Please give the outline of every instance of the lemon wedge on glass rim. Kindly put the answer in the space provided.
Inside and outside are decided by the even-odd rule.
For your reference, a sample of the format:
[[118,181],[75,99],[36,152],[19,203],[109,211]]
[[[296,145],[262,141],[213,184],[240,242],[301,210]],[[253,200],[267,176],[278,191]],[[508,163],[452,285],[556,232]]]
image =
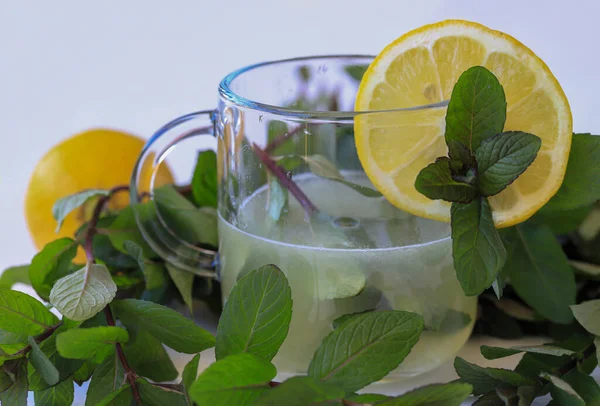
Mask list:
[[[355,103],[355,111],[373,111],[424,106],[449,99],[454,85],[463,72],[473,66],[484,66],[495,74],[504,88],[507,102],[507,118],[504,130],[519,130],[534,134],[541,138],[542,146],[532,165],[512,184],[496,196],[489,198],[496,227],[506,227],[522,222],[531,216],[553,196],[561,185],[566,169],[572,137],[572,118],[568,101],[558,82],[544,62],[529,49],[511,36],[488,28],[480,24],[461,20],[447,20],[410,31],[387,46],[370,65],[362,78]],[[450,218],[450,203],[439,200],[430,200],[415,189],[414,185],[418,172],[439,157],[448,155],[444,134],[446,108],[426,108],[405,111],[357,115],[355,119],[355,141],[360,161],[368,177],[381,193],[395,206],[417,216],[448,222]]]

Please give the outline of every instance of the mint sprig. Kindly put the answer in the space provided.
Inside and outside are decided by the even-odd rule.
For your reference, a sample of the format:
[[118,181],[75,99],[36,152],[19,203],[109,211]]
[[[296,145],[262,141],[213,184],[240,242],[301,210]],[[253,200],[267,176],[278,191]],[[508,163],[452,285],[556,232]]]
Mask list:
[[449,157],[441,157],[420,172],[415,182],[415,189],[431,199],[439,199],[452,202],[451,219],[454,264],[458,279],[466,295],[478,295],[497,281],[496,289],[500,294],[503,282],[496,280],[505,263],[508,255],[494,224],[492,212],[487,197],[496,195],[517,179],[534,160],[541,146],[541,141],[537,136],[519,131],[502,132],[505,124],[507,104],[502,86],[493,73],[481,66],[474,66],[462,74],[454,87],[447,110],[445,136]]

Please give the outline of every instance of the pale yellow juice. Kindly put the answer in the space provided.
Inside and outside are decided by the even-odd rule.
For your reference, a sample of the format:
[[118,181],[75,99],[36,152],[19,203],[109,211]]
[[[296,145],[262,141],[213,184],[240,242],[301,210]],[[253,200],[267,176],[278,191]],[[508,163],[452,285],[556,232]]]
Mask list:
[[[221,262],[220,273],[224,302],[239,276],[266,264],[275,264],[286,274],[292,290],[293,314],[288,336],[273,362],[282,374],[305,374],[314,352],[324,337],[333,330],[332,321],[343,315],[368,310],[394,309],[419,313],[424,317],[425,329],[419,341],[401,366],[388,377],[413,376],[430,370],[451,359],[469,338],[475,318],[477,298],[464,296],[456,277],[452,263],[450,228],[448,224],[415,217],[394,207],[383,198],[366,197],[340,183],[310,175],[294,177],[297,184],[317,207],[328,216],[308,221],[304,211],[295,199],[290,196],[287,210],[276,223],[268,216],[269,190],[264,186],[244,201],[238,213],[236,224],[231,224],[220,218],[219,230],[221,243],[219,250]],[[346,179],[365,186],[372,186],[362,172],[345,173]]]

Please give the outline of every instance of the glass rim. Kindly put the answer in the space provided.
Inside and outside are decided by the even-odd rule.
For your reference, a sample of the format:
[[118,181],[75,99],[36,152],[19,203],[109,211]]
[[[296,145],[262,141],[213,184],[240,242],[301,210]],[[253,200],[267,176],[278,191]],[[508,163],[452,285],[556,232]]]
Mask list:
[[240,107],[262,111],[270,114],[293,117],[310,120],[321,120],[334,121],[353,120],[357,115],[382,113],[403,112],[447,107],[448,100],[424,105],[382,110],[342,111],[330,111],[302,110],[289,108],[260,102],[246,98],[234,92],[231,88],[232,82],[246,73],[253,70],[268,66],[292,62],[309,61],[323,59],[367,59],[371,61],[376,57],[372,55],[356,54],[330,54],[324,55],[304,56],[266,61],[245,66],[230,73],[223,78],[219,85],[219,93],[221,97],[235,104]]

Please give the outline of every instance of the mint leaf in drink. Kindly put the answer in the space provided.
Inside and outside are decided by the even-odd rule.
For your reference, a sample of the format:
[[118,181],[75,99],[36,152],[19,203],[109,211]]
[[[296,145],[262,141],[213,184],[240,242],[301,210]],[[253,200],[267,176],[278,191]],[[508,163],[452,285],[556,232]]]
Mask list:
[[446,125],[445,136],[451,157],[461,156],[461,153],[451,141],[456,140],[466,147],[473,154],[477,151],[480,145],[484,140],[502,132],[506,118],[506,101],[504,91],[496,76],[484,67],[474,66],[463,73],[459,78],[453,89],[446,116]]
[[288,203],[288,191],[282,187],[280,183],[275,176],[270,176],[269,183],[268,207],[267,211],[270,218],[276,222],[279,220],[282,214]]
[[56,347],[60,355],[66,358],[83,360],[93,358],[97,363],[101,362],[114,352],[114,344],[119,343],[123,344],[127,342],[129,338],[128,331],[120,327],[107,326],[105,327],[79,328],[69,330],[59,334],[56,339]]
[[276,145],[276,147],[268,151],[266,151],[274,155],[280,155],[295,154],[295,144],[290,136],[290,132],[287,124],[283,121],[273,120],[269,122],[267,129],[267,137],[269,145]]
[[118,390],[112,392],[100,402],[95,406],[131,406],[133,403],[133,395],[131,387],[129,384],[121,386]]
[[267,265],[249,273],[238,281],[231,292],[223,310],[217,329],[216,354],[217,360],[235,354],[247,352],[270,361],[276,354],[287,335],[292,313],[292,304],[291,291],[285,275],[275,265]]
[[276,369],[270,362],[248,353],[239,353],[219,360],[208,367],[191,386],[189,393],[191,398],[197,403],[215,406],[225,406],[234,405],[239,406],[252,405],[269,388],[268,383],[276,376]]
[[108,190],[100,189],[89,189],[65,197],[57,200],[53,207],[52,212],[54,218],[57,222],[56,233],[60,230],[63,222],[67,215],[85,203],[90,198],[101,196],[108,196],[110,192]]
[[143,405],[148,406],[163,406],[167,405],[172,406],[188,406],[187,399],[183,393],[172,389],[155,386],[146,380],[141,378],[136,380]]
[[42,391],[34,391],[34,399],[35,405],[44,406],[64,406],[73,404],[74,398],[74,385],[72,380],[64,380],[56,385]]
[[0,404],[14,406],[27,406],[27,399],[29,387],[28,388],[27,373],[27,363],[23,358],[17,362],[13,371],[12,370],[13,376],[10,378],[13,380],[13,384],[6,390],[0,394]]
[[211,150],[207,150],[199,152],[191,183],[192,194],[194,202],[197,206],[202,207],[206,206],[217,208],[217,189],[218,185],[217,176],[217,158],[215,152]]
[[574,319],[569,306],[575,304],[575,280],[573,272],[559,242],[548,226],[534,226],[524,223],[508,229],[512,243],[512,252],[506,263],[506,268],[509,272],[512,287],[525,302],[541,315],[547,319],[560,324],[568,324]]
[[140,232],[135,215],[137,214],[142,222],[155,221],[154,214],[151,209],[150,202],[143,204],[138,204],[134,206],[128,206],[122,209],[108,227],[103,230],[106,234],[112,245],[118,250],[125,253],[130,253],[124,245],[129,241],[135,243],[142,251],[144,256],[148,258],[156,258],[157,254],[153,250],[147,243]]
[[493,347],[482,345],[480,349],[483,356],[489,360],[497,359],[506,357],[523,352],[550,355],[560,357],[566,355],[572,355],[575,353],[570,350],[550,345],[530,346],[518,346],[507,348],[497,347]]
[[180,269],[169,263],[165,263],[166,268],[169,276],[175,285],[188,309],[193,313],[193,304],[192,291],[194,279],[194,274],[188,271]]
[[506,384],[513,386],[532,386],[536,382],[527,378],[516,372],[504,369],[494,368],[484,368],[468,362],[457,356],[454,362],[454,367],[462,382],[467,382],[473,386],[473,394],[478,395],[482,395],[495,390],[497,386],[502,386]]
[[475,197],[477,191],[473,185],[466,183],[456,181],[452,176],[450,165],[450,159],[446,157],[440,157],[433,163],[421,170],[416,179],[415,183],[415,187],[420,193],[433,200],[441,199],[447,201],[453,202],[470,203]]
[[593,377],[581,372],[577,369],[573,369],[561,377],[563,381],[569,384],[584,401],[586,406],[596,406],[600,405],[600,386]]
[[29,360],[33,366],[39,373],[49,386],[56,385],[59,381],[59,372],[46,355],[40,348],[34,338],[30,336],[28,339],[28,343],[31,348],[29,355]]
[[0,275],[0,289],[8,289],[12,288],[14,284],[19,283],[30,285],[31,283],[28,276],[28,271],[29,265],[23,265],[6,268]]
[[58,320],[56,316],[49,311],[42,303],[30,296],[21,292],[4,289],[0,289],[0,329],[8,332],[21,334],[29,336],[36,336],[42,333],[47,329],[57,324]]
[[596,336],[600,336],[600,299],[583,302],[579,304],[570,306],[574,316],[581,325],[588,331]]
[[116,353],[116,352],[104,360],[96,369],[90,382],[87,393],[85,406],[95,406],[97,405],[113,392],[118,390],[124,381],[124,373],[123,368]]
[[74,321],[84,321],[94,316],[113,300],[116,294],[117,288],[106,266],[99,264],[87,263],[84,267],[73,273],[58,280],[54,285],[50,293],[50,303],[54,306],[65,316]]
[[278,406],[282,405],[295,406],[301,406],[327,403],[327,401],[340,401],[344,396],[346,391],[331,385],[317,381],[309,376],[296,376],[285,381],[276,387],[264,393],[262,397],[254,404],[257,406]]
[[[417,341],[423,329],[423,318],[419,315],[412,313],[400,311],[381,311],[357,315],[341,325],[326,337],[314,355],[308,370],[308,375],[318,380],[337,386],[349,392],[355,391],[381,379],[400,364],[408,354]],[[357,331],[369,331],[368,335],[356,334]]]
[[515,180],[526,170],[536,157],[541,145],[541,139],[535,135],[519,131],[509,131],[497,134],[484,140],[476,151],[475,156],[477,163],[477,182],[480,193],[484,196],[492,196],[499,193]]
[[600,200],[600,137],[589,134],[573,134],[571,148],[565,176],[562,184],[559,190],[550,200],[547,204],[547,209],[551,209],[555,211],[562,210],[567,210],[591,204]]
[[200,359],[200,354],[196,354],[186,365],[182,373],[182,384],[184,388],[186,396],[188,399],[188,403],[191,403],[191,400],[189,398],[189,390],[194,381],[197,379],[199,363]]
[[344,67],[344,71],[354,80],[359,83],[360,83],[361,80],[369,65],[363,64],[360,64],[356,65],[349,65]]
[[560,378],[547,373],[542,373],[540,376],[550,382],[552,386],[551,389],[552,398],[556,401],[561,405],[570,406],[585,406],[586,404],[584,400],[579,395],[569,384]]
[[469,383],[454,382],[445,384],[433,384],[421,387],[410,391],[401,396],[376,404],[383,406],[420,406],[433,405],[456,406],[460,406],[465,399],[470,395],[473,387]]
[[215,345],[215,339],[210,333],[196,325],[193,321],[166,307],[152,302],[134,299],[115,300],[111,305],[116,314],[127,327],[141,328],[169,347],[179,352],[193,354],[200,352]]
[[144,276],[146,288],[148,291],[162,287],[168,283],[167,272],[164,264],[159,262],[155,262],[145,257],[142,247],[132,241],[128,240],[123,243],[124,250],[133,258],[137,261],[138,265]]
[[131,367],[138,375],[143,376],[157,382],[171,381],[177,378],[178,372],[168,354],[160,341],[155,338],[143,329],[136,330],[130,329],[130,339],[124,347],[124,352]]
[[482,197],[467,204],[453,203],[451,207],[451,223],[454,264],[456,271],[457,277],[465,294],[471,296],[480,294],[493,283],[506,261],[507,254],[501,239],[494,225],[491,208],[486,198]]
[[43,249],[34,257],[28,271],[30,281],[37,294],[44,300],[48,300],[52,287],[57,280],[69,274],[71,270],[71,263],[77,253],[78,244],[71,238],[61,238],[45,245]]

